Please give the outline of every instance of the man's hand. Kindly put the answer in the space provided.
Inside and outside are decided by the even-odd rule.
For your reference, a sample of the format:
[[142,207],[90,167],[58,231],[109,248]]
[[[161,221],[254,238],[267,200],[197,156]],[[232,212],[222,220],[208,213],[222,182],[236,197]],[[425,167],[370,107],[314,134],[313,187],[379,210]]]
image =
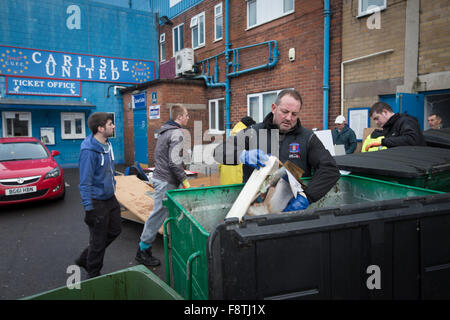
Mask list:
[[189,179],[186,179],[182,181],[183,189],[185,189],[190,188],[190,184],[188,180]]
[[250,150],[243,150],[240,155],[240,162],[250,166],[254,168],[258,169],[265,166],[264,162],[265,162],[270,159],[269,158],[262,150],[258,149],[254,149]]
[[306,197],[305,197],[300,194],[295,198],[292,198],[289,202],[287,206],[283,211],[284,212],[296,211],[305,209],[309,206],[309,202]]
[[364,151],[368,151],[370,148],[375,147],[379,147],[381,146],[381,142],[375,141],[377,142],[373,142],[369,144],[366,146],[366,150]]

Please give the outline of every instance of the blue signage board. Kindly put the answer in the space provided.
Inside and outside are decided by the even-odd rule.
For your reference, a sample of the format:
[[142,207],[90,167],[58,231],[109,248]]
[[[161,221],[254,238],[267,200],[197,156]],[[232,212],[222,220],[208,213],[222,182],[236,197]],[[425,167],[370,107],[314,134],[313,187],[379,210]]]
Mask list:
[[139,108],[137,109],[144,108],[145,110],[146,106],[146,96],[145,91],[143,92],[138,94],[132,95],[133,107],[134,108]]
[[5,46],[0,45],[0,75],[60,79],[104,82],[131,83],[135,84],[150,81],[155,79],[155,62],[148,60],[140,60],[108,57],[83,54],[66,53],[57,51],[30,49],[17,47]]
[[54,96],[58,96],[81,97],[81,81],[62,80],[54,79],[27,78],[19,77],[7,77],[6,87],[8,94],[17,95],[35,95]]

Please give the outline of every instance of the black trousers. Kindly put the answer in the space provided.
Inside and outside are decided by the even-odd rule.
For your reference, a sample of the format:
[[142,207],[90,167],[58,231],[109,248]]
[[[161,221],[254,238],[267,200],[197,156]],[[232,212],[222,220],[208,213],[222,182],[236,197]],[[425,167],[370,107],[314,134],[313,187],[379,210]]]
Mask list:
[[103,266],[103,261],[106,248],[118,237],[121,232],[121,221],[120,206],[115,196],[107,200],[93,200],[94,209],[86,213],[84,221],[88,225],[90,233],[89,245],[81,254],[78,260],[85,266],[90,277],[98,276]]

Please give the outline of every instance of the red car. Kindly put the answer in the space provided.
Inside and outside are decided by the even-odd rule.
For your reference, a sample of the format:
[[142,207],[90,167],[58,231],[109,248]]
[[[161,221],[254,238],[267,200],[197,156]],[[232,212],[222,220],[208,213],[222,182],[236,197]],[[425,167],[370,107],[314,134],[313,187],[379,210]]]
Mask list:
[[12,137],[10,138],[0,138],[0,205],[12,204],[44,199],[64,198],[65,192],[65,185],[63,171],[59,164],[55,161],[54,157],[60,154],[55,150],[51,152],[38,139],[30,137]]

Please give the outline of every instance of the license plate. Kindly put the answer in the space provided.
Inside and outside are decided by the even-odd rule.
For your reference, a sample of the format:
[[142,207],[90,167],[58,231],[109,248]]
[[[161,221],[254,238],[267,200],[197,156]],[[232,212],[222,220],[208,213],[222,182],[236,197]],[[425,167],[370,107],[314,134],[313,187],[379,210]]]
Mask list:
[[30,187],[25,187],[9,189],[6,189],[5,195],[12,195],[23,194],[27,193],[36,192],[36,186],[28,186]]

